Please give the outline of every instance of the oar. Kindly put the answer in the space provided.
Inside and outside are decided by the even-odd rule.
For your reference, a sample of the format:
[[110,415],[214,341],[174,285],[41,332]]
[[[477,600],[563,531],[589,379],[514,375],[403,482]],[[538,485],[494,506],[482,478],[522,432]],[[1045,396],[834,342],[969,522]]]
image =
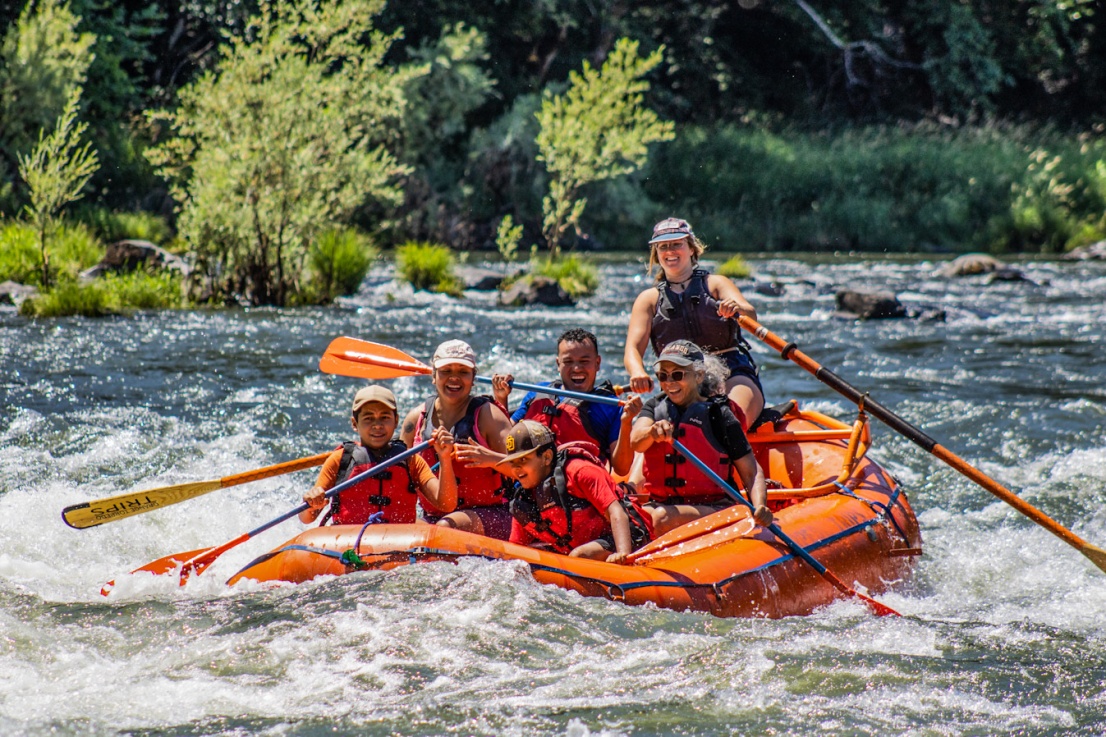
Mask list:
[[126,518],[179,503],[216,490],[276,476],[320,465],[325,461],[330,453],[323,453],[212,480],[172,485],[139,492],[131,492],[66,507],[62,512],[63,521],[72,528],[83,529]]
[[[428,375],[432,373],[432,368],[396,348],[372,342],[346,337],[340,337],[332,340],[320,362],[319,369],[326,373],[378,380],[413,375]],[[608,399],[610,404],[620,404],[619,399],[554,387],[530,384],[514,381],[510,384],[516,388],[528,391],[551,394],[588,401],[601,402]],[[475,381],[491,384],[493,378],[477,375]],[[620,386],[614,386],[615,393],[620,394],[626,389]]]
[[[790,548],[792,552],[812,567],[827,581],[844,594],[860,599],[878,616],[901,616],[897,611],[849,587],[779,528],[777,524],[773,523],[766,528]],[[732,498],[755,511],[753,504],[733,488],[721,477],[695,455],[679,441],[674,439],[673,444],[680,452]]]
[[741,326],[767,345],[778,351],[783,358],[791,360],[812,374],[821,381],[926,451],[935,456],[1079,551],[1100,569],[1106,572],[1106,550],[1087,542],[940,444],[921,430],[854,387],[798,350],[795,343],[785,341],[748,317],[740,316],[738,320]]
[[[131,573],[148,572],[161,575],[180,568],[180,586],[184,585],[191,574],[199,575],[222,554],[257,535],[291,518],[308,509],[309,505],[305,503],[288,512],[220,546],[173,554],[154,561],[132,571]],[[329,489],[324,496],[329,499],[345,490],[430,447],[430,442],[423,442]],[[102,587],[101,594],[107,596],[114,585],[114,580]]]

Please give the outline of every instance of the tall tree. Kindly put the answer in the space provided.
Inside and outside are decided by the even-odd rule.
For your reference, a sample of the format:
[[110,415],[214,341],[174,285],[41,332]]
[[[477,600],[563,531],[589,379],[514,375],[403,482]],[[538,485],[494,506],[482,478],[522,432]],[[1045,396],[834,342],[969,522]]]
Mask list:
[[300,0],[265,3],[242,35],[231,39],[218,67],[181,91],[179,109],[157,115],[178,134],[149,152],[150,157],[173,182],[181,207],[179,228],[220,293],[242,295],[252,303],[283,305],[297,292],[309,244],[323,228],[344,221],[367,199],[398,202],[401,194],[393,182],[407,171],[388,150],[405,110],[403,89],[418,70],[391,68],[382,62],[394,36],[374,30],[372,23],[384,0]]

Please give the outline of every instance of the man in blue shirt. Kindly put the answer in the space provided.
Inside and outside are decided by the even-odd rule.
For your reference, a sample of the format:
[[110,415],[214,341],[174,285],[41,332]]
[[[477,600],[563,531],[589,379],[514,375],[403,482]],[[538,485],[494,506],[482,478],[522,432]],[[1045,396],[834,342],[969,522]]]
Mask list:
[[[572,442],[590,445],[592,452],[610,463],[612,473],[623,476],[629,473],[634,456],[630,443],[630,434],[633,420],[641,409],[642,401],[638,395],[630,395],[621,408],[613,404],[587,401],[529,392],[511,416],[513,424],[525,419],[534,420],[550,428],[554,433],[558,445]],[[571,328],[559,337],[557,345],[557,365],[561,380],[542,384],[582,393],[611,397],[617,396],[608,380],[596,386],[596,379],[601,363],[596,336],[587,330]],[[493,378],[493,393],[497,402],[506,407],[514,376],[507,374],[495,374]]]

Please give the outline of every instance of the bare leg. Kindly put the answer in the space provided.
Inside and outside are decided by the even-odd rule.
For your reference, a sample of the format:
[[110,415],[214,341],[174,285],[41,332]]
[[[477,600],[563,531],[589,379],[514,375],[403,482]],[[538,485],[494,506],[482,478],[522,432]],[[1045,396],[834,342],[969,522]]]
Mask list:
[[484,535],[484,529],[482,521],[478,515],[468,510],[458,510],[442,518],[436,523],[440,526],[450,527],[480,535]]
[[676,528],[719,510],[713,506],[680,504],[674,505],[657,504],[646,507],[652,518],[654,530],[654,539]]
[[747,430],[752,423],[756,421],[764,407],[764,397],[754,381],[746,376],[739,375],[728,378],[725,385],[728,398],[733,401],[744,414],[743,423],[743,429]]
[[569,556],[597,560],[601,560],[605,561],[611,552],[607,550],[597,541],[592,541],[579,546],[575,548],[570,552]]

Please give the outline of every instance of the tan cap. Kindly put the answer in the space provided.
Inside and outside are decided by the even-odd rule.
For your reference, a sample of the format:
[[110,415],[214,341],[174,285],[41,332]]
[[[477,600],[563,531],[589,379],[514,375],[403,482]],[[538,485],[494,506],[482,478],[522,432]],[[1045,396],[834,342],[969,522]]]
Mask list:
[[436,369],[449,364],[460,364],[476,369],[476,356],[472,347],[467,343],[461,340],[450,340],[442,343],[437,347],[432,359],[432,367]]
[[668,362],[685,367],[689,366],[696,362],[701,362],[705,360],[704,352],[691,341],[681,339],[670,342],[664,347],[654,363],[654,368],[663,362]]
[[371,402],[379,402],[394,410],[398,409],[395,397],[392,391],[380,385],[371,385],[363,388],[358,391],[355,396],[352,407],[352,412],[356,413],[364,405]]
[[555,447],[555,437],[549,428],[533,420],[522,420],[512,428],[506,439],[506,450],[508,454],[502,461],[509,462],[546,447]]

